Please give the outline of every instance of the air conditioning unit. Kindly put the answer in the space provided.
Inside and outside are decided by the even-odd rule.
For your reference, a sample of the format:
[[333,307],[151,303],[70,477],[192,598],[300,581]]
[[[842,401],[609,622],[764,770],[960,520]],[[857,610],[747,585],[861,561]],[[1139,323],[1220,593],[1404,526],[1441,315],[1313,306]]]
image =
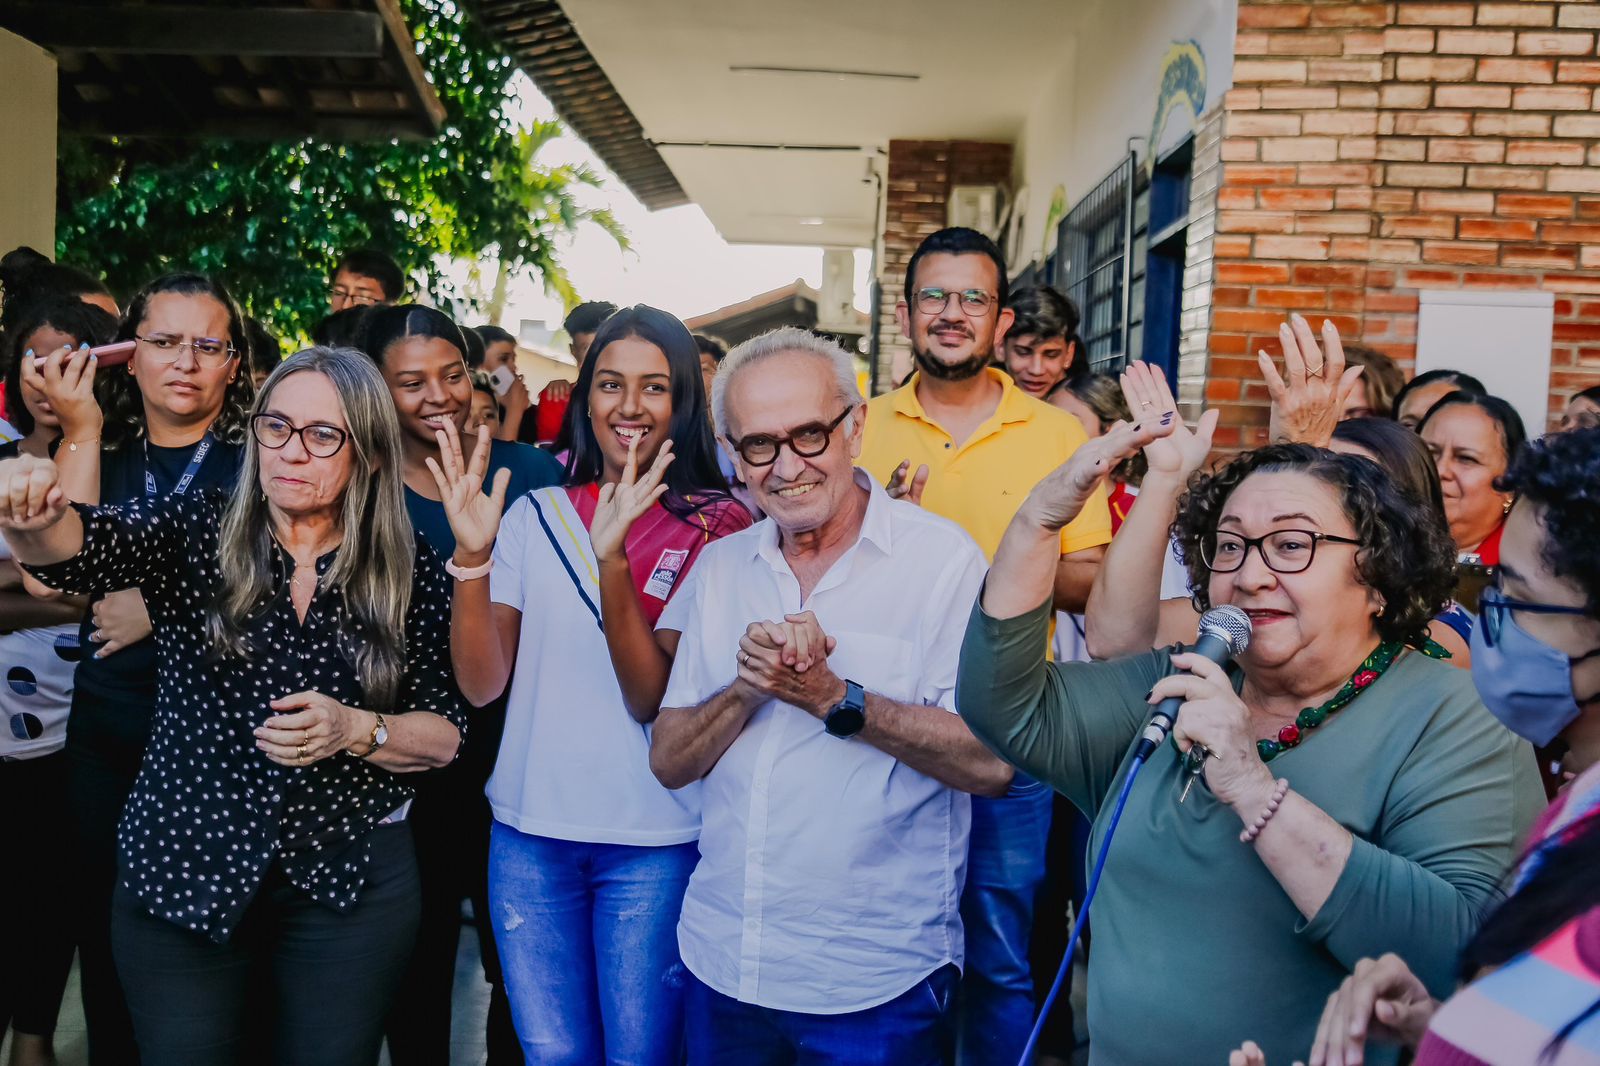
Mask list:
[[951,188],[947,204],[947,225],[965,227],[977,230],[998,241],[1002,224],[1001,211],[1004,200],[1003,192],[999,184],[983,185],[956,185]]

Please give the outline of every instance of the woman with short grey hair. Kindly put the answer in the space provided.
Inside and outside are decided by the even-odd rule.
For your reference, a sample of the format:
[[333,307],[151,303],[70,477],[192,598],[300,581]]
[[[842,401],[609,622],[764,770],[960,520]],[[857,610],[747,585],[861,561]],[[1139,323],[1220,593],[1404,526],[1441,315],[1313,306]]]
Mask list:
[[254,407],[239,488],[97,507],[70,506],[51,460],[23,456],[0,464],[0,532],[29,572],[50,587],[83,594],[137,585],[148,603],[158,654],[158,694],[153,737],[119,829],[119,883],[113,909],[113,945],[145,1065],[232,1063],[263,1047],[274,1062],[352,1066],[376,1060],[389,997],[411,951],[418,915],[417,875],[406,817],[412,792],[398,774],[449,764],[459,748],[464,719],[448,662],[449,586],[439,559],[412,535],[401,497],[399,428],[387,387],[371,361],[350,350],[313,348],[291,357],[269,376]]

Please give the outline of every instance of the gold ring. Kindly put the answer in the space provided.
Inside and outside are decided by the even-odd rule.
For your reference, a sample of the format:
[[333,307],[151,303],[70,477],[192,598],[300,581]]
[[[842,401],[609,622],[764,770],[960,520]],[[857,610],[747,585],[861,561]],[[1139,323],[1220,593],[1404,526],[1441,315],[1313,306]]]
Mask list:
[[306,748],[306,742],[303,741],[298,747],[297,752],[298,759],[303,761],[307,759]]

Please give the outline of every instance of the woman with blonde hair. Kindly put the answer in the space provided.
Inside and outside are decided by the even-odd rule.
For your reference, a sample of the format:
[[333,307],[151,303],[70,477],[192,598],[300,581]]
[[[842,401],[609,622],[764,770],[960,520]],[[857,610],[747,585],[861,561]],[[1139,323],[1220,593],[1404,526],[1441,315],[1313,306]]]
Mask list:
[[448,588],[438,556],[413,538],[401,498],[399,428],[382,376],[363,355],[345,350],[309,349],[286,361],[267,379],[252,416],[239,484],[230,497],[214,490],[100,507],[69,507],[52,461],[26,456],[0,463],[0,529],[18,560],[43,584],[79,594],[137,585],[149,606],[158,660],[158,693],[152,739],[119,828],[118,885],[113,903],[112,941],[144,1066],[231,1064],[258,1047],[274,1062],[354,1066],[375,1061],[389,996],[410,952],[417,921],[417,875],[406,819],[412,789],[397,775],[448,764],[460,746],[463,716],[448,664]]

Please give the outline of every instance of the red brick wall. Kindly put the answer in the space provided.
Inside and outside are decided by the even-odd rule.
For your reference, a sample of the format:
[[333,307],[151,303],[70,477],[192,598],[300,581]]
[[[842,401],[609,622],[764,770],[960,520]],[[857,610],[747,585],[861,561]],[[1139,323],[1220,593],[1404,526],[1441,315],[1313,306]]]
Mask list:
[[1415,352],[1419,288],[1543,289],[1557,295],[1550,398],[1556,411],[1573,391],[1600,381],[1600,4],[1589,2],[1275,2],[1240,0],[1234,84],[1225,101],[1206,398],[1224,411],[1218,446],[1245,447],[1264,439],[1268,402],[1253,358],[1258,348],[1277,353],[1276,328],[1288,309],[1335,321],[1342,331],[1408,362]]
[[910,349],[900,334],[895,315],[896,304],[903,296],[905,270],[921,239],[944,227],[951,186],[974,184],[1009,184],[1012,167],[1012,146],[1007,143],[964,141],[922,141],[892,140],[889,148],[883,243],[877,266],[880,293],[877,313],[879,321],[879,389],[888,388],[910,371]]

